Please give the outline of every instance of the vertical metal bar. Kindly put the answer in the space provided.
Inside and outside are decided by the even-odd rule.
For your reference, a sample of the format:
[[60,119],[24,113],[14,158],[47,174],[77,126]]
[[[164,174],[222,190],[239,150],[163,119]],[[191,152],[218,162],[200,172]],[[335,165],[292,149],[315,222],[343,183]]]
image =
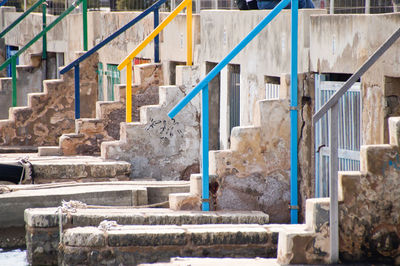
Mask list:
[[132,61],[129,61],[126,68],[126,122],[132,122]]
[[[46,32],[43,36],[42,41],[42,59],[45,60],[47,59],[47,35]],[[45,29],[47,25],[46,18],[46,11],[47,3],[45,2],[43,3],[42,4],[42,30],[44,30]]]
[[333,106],[330,111],[330,181],[329,185],[330,207],[330,263],[337,263],[339,256],[339,247],[338,216],[338,112],[339,104],[337,101]]
[[79,64],[74,66],[74,79],[75,97],[75,119],[79,119],[80,117],[80,73]]
[[11,62],[11,66],[12,84],[12,105],[13,107],[17,106],[17,98],[16,75],[16,56],[12,56]]
[[290,180],[291,198],[291,207],[290,211],[291,215],[291,224],[298,224],[298,198],[297,194],[298,186],[297,181],[298,171],[297,167],[298,161],[297,133],[298,123],[297,118],[298,114],[297,105],[298,100],[297,97],[297,77],[298,67],[297,69],[298,57],[297,59],[298,53],[297,49],[298,41],[298,0],[292,0],[291,19],[291,87],[290,115],[291,125],[291,150],[290,154],[291,160],[291,176]]
[[[320,197],[319,189],[320,187],[320,178],[319,171],[320,167],[319,158],[320,154],[318,152],[318,148],[320,144],[319,141],[319,128],[320,120],[319,122],[315,124],[314,130],[315,142],[314,140],[315,160],[315,197],[318,198]],[[320,76],[317,74],[315,74],[315,84],[314,88],[315,102],[315,109],[318,110],[319,108],[319,102],[320,98],[319,93],[320,86],[319,79]]]
[[187,65],[191,66],[192,64],[192,0],[188,0],[188,3],[186,7],[187,29]]
[[365,14],[370,14],[370,0],[365,0]]
[[334,14],[334,0],[330,0],[330,12],[328,13],[333,14]]
[[[157,35],[154,39],[154,60],[157,64],[158,63],[160,62],[159,55],[159,35]],[[154,11],[154,30],[159,24],[159,7],[157,7]]]
[[208,85],[203,87],[202,92],[202,113],[201,111],[202,119],[202,201],[202,211],[209,211],[209,153],[209,112]]
[[87,0],[83,0],[82,4],[83,14],[82,19],[83,17],[83,50],[86,51],[88,50],[88,43],[87,20]]

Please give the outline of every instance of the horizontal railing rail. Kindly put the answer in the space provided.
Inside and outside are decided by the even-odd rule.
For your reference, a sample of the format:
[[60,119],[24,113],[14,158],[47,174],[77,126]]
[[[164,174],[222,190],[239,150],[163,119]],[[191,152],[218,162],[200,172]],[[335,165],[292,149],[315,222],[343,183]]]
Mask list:
[[118,70],[122,71],[121,70],[126,67],[127,68],[126,75],[126,122],[132,122],[132,61],[154,38],[158,37],[158,34],[180,13],[186,6],[187,24],[187,65],[192,65],[192,0],[183,0],[180,5],[167,16],[167,18],[160,23],[158,27],[153,30],[148,37],[137,46],[118,66]]
[[[34,4],[27,10],[22,14],[14,21],[8,26],[0,33],[0,38],[2,38],[17,25],[27,16],[37,8],[44,2],[47,0],[39,0]],[[1,7],[1,3],[0,5]]]
[[[63,68],[60,72],[60,74],[64,74],[73,68],[75,68],[75,77],[74,75],[75,83],[75,118],[78,119],[80,118],[80,94],[79,71],[79,64],[85,60],[97,51],[113,40],[121,34],[143,19],[145,17],[152,12],[154,12],[154,27],[156,28],[159,23],[159,10],[160,6],[164,4],[167,0],[159,0],[151,6],[118,30],[112,34],[81,56]],[[159,60],[159,41],[157,37],[156,43],[154,48],[155,60],[157,63]]]
[[[290,0],[282,0],[238,45],[218,64],[210,71],[202,81],[179,102],[167,115],[172,119],[201,91],[202,93],[202,141],[202,211],[209,211],[210,206],[209,191],[209,116],[208,83],[252,40],[290,3]],[[291,30],[296,32],[296,37],[291,39],[296,42],[295,74],[297,79],[297,5],[297,0],[294,0],[296,3],[293,4],[292,16],[292,20],[295,21],[295,28]],[[294,83],[297,89],[297,81]]]
[[338,243],[339,239],[338,200],[338,171],[339,167],[338,154],[338,127],[339,105],[339,100],[353,85],[395,42],[400,36],[400,27],[387,39],[345,83],[340,89],[335,92],[332,96],[313,116],[313,122],[314,126],[329,110],[330,118],[329,126],[330,136],[330,140],[329,147],[330,145],[329,168],[329,186],[330,208],[330,237],[331,257],[334,256],[338,260],[339,245]]
[[41,38],[45,36],[45,34],[61,21],[62,19],[70,13],[77,7],[78,7],[81,2],[87,0],[76,0],[68,9],[61,14],[51,23],[47,26],[38,34],[27,44],[23,47],[16,53],[5,61],[4,63],[0,65],[0,70],[4,69],[4,68],[10,64],[11,64],[12,71],[12,105],[15,106],[17,105],[17,101],[16,80],[16,59],[31,46],[37,41]]

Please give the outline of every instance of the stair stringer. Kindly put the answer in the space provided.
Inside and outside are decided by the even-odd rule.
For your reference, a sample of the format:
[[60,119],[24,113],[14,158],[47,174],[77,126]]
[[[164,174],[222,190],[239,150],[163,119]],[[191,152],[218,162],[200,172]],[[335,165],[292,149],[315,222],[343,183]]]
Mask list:
[[[103,141],[111,141],[120,139],[120,123],[125,121],[125,85],[116,85],[115,88],[116,101],[98,101],[96,104],[96,118],[89,118],[77,119],[75,122],[75,133],[64,134],[60,137],[59,146],[59,153],[63,155],[100,155],[100,146]],[[132,101],[134,104],[132,113],[135,119],[134,115],[139,113],[137,108],[145,104],[154,104],[158,103],[158,90],[155,94],[156,89],[162,81],[163,77],[162,68],[160,63],[135,65],[134,71],[135,75],[135,83],[132,87],[133,94]]]
[[[62,132],[69,132],[73,131],[74,123],[74,86],[73,71],[70,71],[61,77],[62,79],[43,81],[43,92],[28,93],[28,106],[18,107],[13,107],[9,109],[9,118],[4,120],[0,120],[0,146],[53,146],[58,144],[58,139]],[[97,91],[90,87],[94,86],[91,81],[96,74],[95,69],[98,59],[97,54],[94,54],[80,66],[84,71],[93,74],[86,74],[82,79],[84,84],[81,91],[88,97],[91,96],[90,92]],[[86,109],[91,109],[90,104],[86,103]]]
[[[366,145],[361,146],[360,156],[361,171],[345,172],[339,172],[338,180],[339,198],[339,257],[341,262],[360,262],[393,264],[398,264],[399,251],[398,250],[400,223],[398,216],[400,212],[400,117],[390,117],[389,122],[389,128],[390,144]],[[283,232],[279,234],[278,262],[284,264],[304,264],[329,263],[329,240],[329,211],[323,215],[313,212],[312,217],[316,220],[326,220],[327,230],[319,231],[312,228],[311,232],[298,232],[291,235]],[[317,239],[325,239],[323,247],[311,249],[314,253],[296,248],[293,239],[298,239],[307,234],[310,242],[301,241],[299,245],[306,246],[308,242],[315,246]],[[307,203],[320,201],[323,199],[308,199]],[[329,210],[329,198],[326,199],[327,210]],[[307,208],[307,222],[310,215]]]
[[120,141],[103,142],[101,146],[101,158],[129,161],[132,166],[131,178],[154,178],[158,180],[175,180],[184,179],[186,175],[194,171],[190,169],[199,169],[200,139],[199,112],[197,108],[190,103],[172,120],[166,115],[187,92],[183,89],[176,86],[161,86],[159,89],[160,97],[160,101],[159,105],[144,106],[140,108],[140,122],[126,123],[121,123]]

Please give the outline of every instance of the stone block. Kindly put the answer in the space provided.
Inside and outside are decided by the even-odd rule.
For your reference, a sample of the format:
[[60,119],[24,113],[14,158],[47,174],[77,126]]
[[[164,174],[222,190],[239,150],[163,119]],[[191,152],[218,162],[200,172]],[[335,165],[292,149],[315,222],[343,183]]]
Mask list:
[[108,246],[112,247],[131,246],[165,246],[176,245],[181,246],[186,244],[187,242],[185,235],[185,231],[178,227],[174,226],[156,226],[158,227],[150,226],[143,226],[137,227],[131,226],[122,231],[108,231],[107,242]]
[[184,225],[182,227],[186,229],[188,234],[190,235],[191,243],[196,246],[209,245],[239,245],[244,244],[248,245],[257,244],[266,244],[268,241],[268,235],[266,230],[262,226],[252,225],[241,226],[235,225],[197,225],[199,226],[192,225],[188,226]]
[[[25,223],[28,227],[37,228],[43,228],[58,227],[60,218],[58,212],[56,208],[29,208],[24,210],[24,219]],[[66,213],[62,213],[61,218],[65,225],[68,221],[68,217]]]
[[400,146],[400,117],[389,117],[388,123],[389,125],[389,142],[391,145]]
[[61,155],[61,151],[59,147],[57,146],[44,146],[42,147],[38,147],[38,155],[41,156],[57,156]]
[[382,174],[382,169],[388,168],[396,162],[398,161],[398,147],[387,144],[382,144],[380,145],[362,145],[360,152],[360,170],[363,172],[367,172],[378,175]]
[[63,244],[68,246],[75,247],[101,247],[105,246],[106,242],[106,238],[103,231],[93,227],[77,227],[79,228],[74,228],[66,230],[63,234]]
[[45,228],[35,228],[27,226],[26,229],[26,240],[27,256],[28,260],[31,265],[56,265],[57,263],[58,248],[59,242],[59,227]]
[[330,199],[328,198],[316,198],[312,199],[307,199],[306,204],[306,221],[307,229],[314,232],[320,232],[323,226],[327,226],[328,223],[329,225],[329,219]]
[[319,238],[314,232],[302,230],[297,232],[291,232],[283,231],[279,233],[279,238],[278,253],[277,262],[284,265],[289,264],[329,264],[329,238]]
[[200,210],[201,208],[201,199],[199,196],[189,193],[172,193],[174,194],[169,194],[169,205],[170,209],[175,210]]
[[201,196],[202,194],[202,175],[200,174],[192,174],[190,177],[190,193],[194,195]]

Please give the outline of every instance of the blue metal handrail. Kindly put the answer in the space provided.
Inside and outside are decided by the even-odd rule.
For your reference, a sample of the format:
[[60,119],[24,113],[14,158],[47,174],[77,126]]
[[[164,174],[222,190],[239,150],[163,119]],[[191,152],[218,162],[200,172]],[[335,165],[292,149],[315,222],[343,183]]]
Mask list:
[[8,0],[2,0],[4,1],[0,2],[0,7],[6,4]]
[[203,197],[202,207],[203,211],[209,211],[209,160],[208,156],[209,150],[208,139],[209,135],[208,120],[208,83],[262,30],[292,1],[292,30],[291,77],[291,106],[290,110],[291,124],[291,207],[291,219],[292,223],[297,223],[298,210],[297,193],[297,104],[297,68],[298,14],[298,0],[283,0],[241,41],[219,64],[218,64],[209,72],[207,76],[174,107],[168,114],[169,118],[173,118],[202,90],[202,199]]
[[[115,32],[109,36],[104,40],[95,46],[87,52],[63,68],[60,72],[60,74],[64,74],[68,71],[74,68],[75,78],[74,76],[75,94],[75,119],[80,119],[80,94],[79,71],[79,64],[85,60],[90,56],[97,51],[124,32],[149,14],[149,13],[154,12],[154,28],[158,27],[159,21],[159,7],[167,1],[165,0],[159,0],[144,11],[138,16],[132,20]],[[158,35],[155,39],[154,52],[155,62],[159,62],[159,39]]]

